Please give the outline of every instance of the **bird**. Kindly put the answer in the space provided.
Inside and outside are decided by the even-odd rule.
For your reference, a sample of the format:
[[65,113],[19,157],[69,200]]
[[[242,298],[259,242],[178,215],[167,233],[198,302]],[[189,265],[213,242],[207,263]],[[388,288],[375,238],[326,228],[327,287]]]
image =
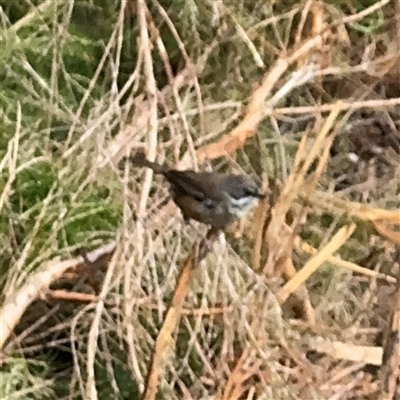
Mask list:
[[133,166],[150,168],[154,174],[162,175],[169,184],[170,194],[175,204],[179,207],[186,222],[193,220],[210,226],[215,231],[223,230],[236,220],[244,216],[248,211],[254,207],[258,200],[263,200],[267,196],[261,192],[255,182],[249,176],[217,172],[199,172],[192,170],[179,170],[171,168],[164,164],[158,164],[147,159],[143,151],[138,151],[132,156],[128,157],[130,162]]

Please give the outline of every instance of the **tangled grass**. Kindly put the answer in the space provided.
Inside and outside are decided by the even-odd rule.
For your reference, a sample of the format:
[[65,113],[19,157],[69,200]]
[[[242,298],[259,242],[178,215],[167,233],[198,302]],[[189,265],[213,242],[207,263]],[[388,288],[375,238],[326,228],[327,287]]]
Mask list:
[[[123,1],[104,6],[103,2],[60,2],[44,1],[14,3],[0,1],[2,57],[0,173],[0,240],[2,320],[14,320],[3,332],[1,393],[4,399],[118,399],[153,398],[190,399],[371,399],[394,390],[382,377],[399,379],[380,365],[387,331],[395,304],[399,270],[400,60],[400,9],[395,1],[341,3],[304,1],[299,3],[275,4],[259,1]],[[203,238],[207,230],[198,224],[186,225],[168,198],[164,184],[150,174],[119,163],[126,152],[145,146],[148,156],[181,168],[211,168],[256,174],[263,179],[270,198],[247,219],[214,242],[212,250],[198,266],[191,257],[193,245]],[[91,269],[92,280],[78,273],[72,280],[63,273],[69,268],[87,263],[78,253],[103,248],[111,244],[105,268]],[[60,293],[83,295],[64,300]],[[23,293],[25,308],[17,301]]]

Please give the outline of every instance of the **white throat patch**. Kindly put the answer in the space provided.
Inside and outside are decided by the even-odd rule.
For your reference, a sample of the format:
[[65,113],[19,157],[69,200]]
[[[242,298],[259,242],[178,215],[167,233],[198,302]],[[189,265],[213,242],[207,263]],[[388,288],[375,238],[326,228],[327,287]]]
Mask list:
[[253,207],[257,200],[256,198],[250,196],[246,196],[239,199],[230,198],[229,207],[229,212],[239,217],[243,216],[245,214]]

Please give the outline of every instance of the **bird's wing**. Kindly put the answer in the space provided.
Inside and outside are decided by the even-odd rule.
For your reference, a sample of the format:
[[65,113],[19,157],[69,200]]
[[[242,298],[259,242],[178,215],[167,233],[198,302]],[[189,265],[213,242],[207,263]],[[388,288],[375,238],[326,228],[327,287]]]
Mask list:
[[214,180],[210,177],[208,172],[201,172],[201,173],[189,170],[182,171],[171,170],[164,174],[164,175],[171,185],[174,192],[181,195],[188,195],[199,201],[209,200],[219,202],[221,199],[213,188]]

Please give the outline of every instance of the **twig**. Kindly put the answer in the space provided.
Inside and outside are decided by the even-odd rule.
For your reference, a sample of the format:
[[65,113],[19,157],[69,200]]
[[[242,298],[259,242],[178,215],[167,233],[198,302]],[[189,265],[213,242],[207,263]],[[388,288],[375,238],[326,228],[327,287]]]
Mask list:
[[[329,104],[313,106],[296,107],[292,107],[269,109],[265,110],[265,115],[272,115],[276,116],[281,115],[293,115],[306,114],[313,113],[311,114],[326,112],[330,112],[335,109],[336,103],[332,104]],[[374,108],[372,109],[387,108],[394,107],[400,105],[400,98],[392,98],[394,99],[380,100],[370,100],[350,102],[341,102],[341,106],[342,110],[356,110],[362,108]]]
[[[373,278],[382,279],[390,283],[396,283],[397,279],[389,275],[372,270],[368,268],[362,267],[350,261],[344,260],[337,256],[329,256],[327,261],[337,266],[348,270],[354,272]],[[298,236],[295,242],[297,247],[309,254],[315,255],[319,252],[310,245],[302,241]]]
[[326,340],[320,337],[316,338],[311,338],[307,340],[307,344],[312,349],[318,352],[329,355],[335,359],[340,359],[355,362],[362,362],[373,365],[380,366],[383,352],[381,347],[365,346],[359,346],[348,343],[342,343],[344,342]]
[[[13,293],[6,298],[1,309],[0,328],[0,350],[2,349],[6,341],[12,332],[27,308],[32,302],[40,296],[42,292],[47,290],[52,283],[58,279],[67,271],[71,269],[75,269],[86,265],[84,258],[80,256],[74,259],[64,261],[54,260],[43,264],[36,272],[31,274],[24,285],[18,291]],[[92,263],[107,263],[114,252],[116,246],[115,242],[112,242],[88,253],[86,256]]]
[[[193,140],[190,134],[189,124],[186,117],[183,104],[180,98],[179,93],[174,82],[172,71],[169,61],[167,52],[162,39],[157,28],[156,29],[155,23],[151,20],[150,26],[153,32],[159,52],[160,56],[163,61],[165,70],[171,87],[173,95],[179,115],[183,125],[188,146],[193,160],[193,164],[197,167],[196,153]],[[183,42],[181,45],[184,48]],[[177,39],[179,39],[179,35]]]
[[253,57],[254,61],[259,68],[264,69],[265,65],[260,54],[259,53],[256,47],[247,34],[245,30],[240,24],[237,19],[232,13],[230,16],[231,17],[236,28],[238,33],[238,35],[243,41],[248,48]]
[[[66,140],[64,146],[65,151],[62,158],[68,159],[71,154],[79,148],[87,140],[91,137],[97,127],[100,123],[100,119],[96,123],[87,130],[84,134],[80,136],[79,140],[70,147],[70,144],[72,140],[72,136],[76,128],[76,126],[81,116],[86,103],[90,97],[108,58],[116,41],[118,32],[121,28],[117,25],[113,31],[97,67],[95,72],[83,97],[76,112],[72,117],[72,123]],[[119,19],[120,24],[124,22]]]
[[380,372],[381,385],[382,395],[381,400],[390,400],[397,399],[400,391],[399,389],[400,381],[399,382],[400,374],[400,278],[397,283],[390,316],[384,335],[382,361]]
[[144,391],[142,397],[143,400],[154,400],[156,397],[159,376],[162,372],[165,353],[172,346],[172,339],[171,335],[178,324],[181,315],[182,306],[189,289],[189,283],[193,270],[197,267],[200,262],[211,250],[213,243],[217,237],[217,233],[211,229],[206,237],[200,243],[195,245],[192,251],[183,264],[182,269],[177,279],[177,282],[171,302],[166,312],[164,320],[156,340],[155,345],[148,369]]
[[[265,76],[261,85],[253,94],[245,116],[241,122],[229,133],[217,142],[203,147],[198,150],[198,156],[200,161],[207,159],[213,159],[233,152],[242,146],[254,133],[258,125],[264,117],[264,103],[267,96],[270,96],[271,92],[281,77],[291,65],[310,51],[323,42],[323,35],[318,35],[309,40],[289,56],[283,56],[278,59]],[[310,70],[310,66],[305,66],[302,73],[298,70],[286,84],[285,89],[268,102],[268,107],[272,109],[281,98],[281,96],[287,94],[290,90],[299,85],[312,78]]]
[[99,300],[98,296],[91,294],[76,292],[68,292],[64,290],[49,290],[42,295],[47,299],[78,302],[81,303],[95,303]]
[[111,285],[113,273],[115,268],[116,262],[111,262],[106,274],[95,310],[93,321],[91,325],[88,337],[86,370],[87,374],[86,393],[88,399],[94,400],[98,399],[95,376],[95,369],[94,367],[97,348],[97,344],[99,333],[100,322],[104,307],[105,299]]
[[50,7],[55,6],[55,4],[53,0],[49,0],[35,7],[32,7],[32,11],[31,11],[12,25],[6,32],[6,34],[14,34],[18,32],[21,28],[25,27],[37,18],[37,17],[42,18],[42,15],[45,14]]
[[290,294],[297,290],[298,287],[304,283],[309,276],[319,268],[324,261],[325,261],[345,243],[354,231],[355,225],[349,226],[351,227],[341,228],[321,251],[309,260],[304,266],[292,279],[287,282],[277,295],[278,301],[282,304],[286,301]]
[[[144,0],[137,0],[137,7],[140,30],[141,45],[144,52],[144,65],[145,69],[147,94],[149,101],[150,115],[149,115],[148,146],[147,158],[152,161],[155,161],[157,142],[157,94],[157,90],[153,67],[153,62],[151,54],[151,44],[149,38],[148,28],[146,20],[146,14],[147,8]],[[146,205],[152,178],[152,169],[146,169],[142,192],[138,209],[138,220],[140,221],[146,210]]]
[[[156,6],[160,14],[166,23],[175,39],[185,61],[188,68],[192,75],[192,79],[193,83],[196,93],[197,97],[197,101],[199,112],[200,127],[202,136],[205,134],[204,129],[204,108],[202,98],[200,85],[197,78],[196,69],[192,61],[186,51],[184,44],[180,38],[175,26],[173,22],[170,18],[168,14],[165,10],[157,0],[152,0]],[[192,161],[196,162],[197,160],[195,159]],[[176,90],[175,86],[172,87]],[[195,154],[192,155],[195,156]]]

